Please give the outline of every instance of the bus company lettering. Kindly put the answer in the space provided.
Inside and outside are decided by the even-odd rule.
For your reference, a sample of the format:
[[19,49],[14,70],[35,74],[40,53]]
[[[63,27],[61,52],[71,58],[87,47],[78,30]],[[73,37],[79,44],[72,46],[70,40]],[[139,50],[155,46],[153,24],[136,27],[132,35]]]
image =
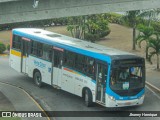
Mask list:
[[81,82],[83,82],[83,79],[76,77],[75,78],[75,79]]
[[46,66],[47,65],[43,63],[38,61],[34,60],[34,65],[41,68],[45,68]]
[[49,66],[48,68],[48,72],[51,73],[52,71],[52,70]]
[[128,97],[131,99],[137,99],[137,96],[130,96],[132,97]]
[[63,75],[69,78],[73,78],[73,77],[67,74],[63,73]]

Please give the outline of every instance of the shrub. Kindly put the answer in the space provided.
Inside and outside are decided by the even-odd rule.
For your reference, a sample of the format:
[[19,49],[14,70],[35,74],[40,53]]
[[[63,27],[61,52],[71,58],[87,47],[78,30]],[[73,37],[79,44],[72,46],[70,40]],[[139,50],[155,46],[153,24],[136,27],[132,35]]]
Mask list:
[[107,20],[111,23],[122,24],[121,17],[122,19],[123,15],[115,13],[105,13],[104,15]]
[[94,42],[100,39],[100,36],[97,34],[86,33],[84,38],[89,41]]
[[109,28],[108,30],[106,30],[100,33],[100,38],[102,38],[110,34],[110,33],[111,32]]
[[160,32],[160,22],[153,22],[152,25],[155,31]]
[[7,45],[7,49],[9,52],[10,48],[10,44]]
[[1,54],[6,50],[6,46],[2,43],[0,41],[0,54]]

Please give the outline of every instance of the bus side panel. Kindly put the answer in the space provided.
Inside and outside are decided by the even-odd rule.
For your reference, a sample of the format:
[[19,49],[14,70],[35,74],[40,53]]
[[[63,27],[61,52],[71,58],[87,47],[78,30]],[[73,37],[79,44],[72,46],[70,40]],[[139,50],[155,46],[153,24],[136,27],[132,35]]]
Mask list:
[[93,102],[97,101],[96,100],[96,81],[92,80],[91,83],[91,91],[92,89],[91,93],[92,91]]
[[86,76],[87,77],[84,77],[83,85],[83,89],[85,87],[89,88],[92,94],[92,99],[94,103],[95,101],[96,87],[96,85],[95,81],[94,83],[92,79]]
[[73,94],[74,94],[74,84],[75,86],[74,74],[72,74],[73,71],[67,68],[62,68],[62,74],[61,87],[62,90],[69,92]]
[[32,56],[30,54],[29,58],[28,62],[29,60],[29,69],[28,67],[29,71],[29,76],[32,77],[33,77],[33,71],[36,69],[40,71],[42,78],[42,82],[46,83],[50,85],[51,85],[51,65],[52,67],[51,62],[46,61]]
[[[84,87],[89,85],[85,85],[84,81],[87,81],[87,77],[86,77],[82,75],[75,75],[75,85],[74,90],[75,88],[75,94],[79,96],[83,96],[82,95],[83,86]],[[89,79],[88,80],[89,82]]]
[[67,91],[74,94],[82,97],[82,91],[84,87],[85,89],[85,87],[90,89],[92,93],[93,98],[93,102],[95,102],[95,90],[96,86],[95,82],[92,82],[91,78],[88,77],[80,73],[75,71],[68,68],[63,68],[62,73],[62,86],[61,86],[63,90]]
[[11,67],[16,70],[16,71],[21,72],[21,52],[13,49],[11,49],[10,52],[10,57],[9,61],[10,67]]

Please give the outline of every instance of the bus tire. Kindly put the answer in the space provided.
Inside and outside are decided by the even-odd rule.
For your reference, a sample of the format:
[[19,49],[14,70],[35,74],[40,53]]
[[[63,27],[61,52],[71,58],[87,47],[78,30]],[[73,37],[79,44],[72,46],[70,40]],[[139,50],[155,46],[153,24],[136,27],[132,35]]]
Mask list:
[[34,74],[33,78],[35,83],[38,87],[42,87],[42,80],[41,73],[39,71],[35,71]]
[[93,104],[92,98],[92,94],[90,90],[89,89],[85,89],[84,99],[85,103],[85,104],[87,107],[91,107]]

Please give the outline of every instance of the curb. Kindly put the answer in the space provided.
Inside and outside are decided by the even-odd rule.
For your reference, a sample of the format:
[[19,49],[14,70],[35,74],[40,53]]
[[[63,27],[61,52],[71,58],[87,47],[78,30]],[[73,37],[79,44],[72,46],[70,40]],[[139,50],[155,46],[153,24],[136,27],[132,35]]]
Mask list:
[[5,56],[9,56],[10,54],[10,52],[4,52],[0,54],[0,56],[3,56],[1,57]]
[[45,111],[37,101],[36,103],[36,100],[26,91],[22,88],[15,85],[10,84],[6,82],[0,82],[2,84],[3,84],[14,87],[20,90],[29,97],[36,106],[46,115],[47,120],[52,120],[50,118]]
[[146,84],[151,87],[158,91],[159,93],[160,91],[160,89],[155,86],[152,84],[146,81]]
[[3,56],[1,57],[5,56],[9,56],[9,54],[0,54],[0,56]]

